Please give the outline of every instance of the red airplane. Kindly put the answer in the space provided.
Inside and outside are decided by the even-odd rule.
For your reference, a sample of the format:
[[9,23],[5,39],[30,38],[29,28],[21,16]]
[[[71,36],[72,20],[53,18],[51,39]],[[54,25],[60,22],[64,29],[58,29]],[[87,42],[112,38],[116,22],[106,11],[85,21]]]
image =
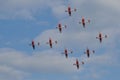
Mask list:
[[[30,45],[31,45],[34,51],[35,48],[35,43],[33,39]],[[38,43],[38,47],[40,45],[39,41]]]
[[[78,68],[76,69],[79,69],[80,64],[78,60],[79,59],[76,59],[76,63],[72,65],[74,65]],[[82,64],[84,64],[83,60],[81,63]]]
[[[91,53],[91,51],[87,48],[85,52],[83,53],[87,54],[88,59],[89,58]],[[95,53],[94,49],[92,52],[93,53]]]
[[67,28],[66,24],[65,26],[63,26],[60,24],[57,25],[59,26],[55,28],[58,28],[60,33],[62,33],[62,28]]
[[103,37],[102,33],[99,33],[99,36],[95,38],[98,39],[99,39],[100,43],[102,43],[102,39],[105,38],[107,38],[107,35],[104,35]]
[[[69,55],[68,49],[65,49],[63,53],[64,55],[65,53],[65,57],[68,58],[68,53]],[[73,53],[72,49],[71,51],[70,49],[70,53]]]
[[76,9],[71,9],[71,7],[69,5],[67,10],[65,10],[66,13],[67,11],[70,17],[72,12],[76,12]]
[[88,21],[86,22],[84,17],[83,16],[81,22],[78,23],[81,24],[82,24],[85,29],[86,23],[90,23],[90,19],[86,20]]
[[51,38],[48,39],[50,40],[46,43],[49,44],[50,48],[52,48],[52,46],[54,43],[57,44],[57,41],[53,42]]

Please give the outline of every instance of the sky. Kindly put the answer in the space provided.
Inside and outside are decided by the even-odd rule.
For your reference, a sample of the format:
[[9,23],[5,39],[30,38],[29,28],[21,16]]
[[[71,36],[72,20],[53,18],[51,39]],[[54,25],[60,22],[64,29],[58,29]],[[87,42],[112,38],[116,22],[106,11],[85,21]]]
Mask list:
[[[119,47],[120,41],[120,30],[119,32],[120,26],[120,11],[119,6],[120,8],[120,0],[0,0],[0,80],[108,80],[119,79],[120,69],[120,45]],[[86,20],[89,19],[91,20],[90,24],[86,24],[86,29],[79,23],[83,16]],[[107,38],[103,38],[103,42],[101,44],[96,38],[100,31],[104,35],[108,36]],[[74,51],[69,56],[67,60],[63,54],[62,54],[65,48]],[[46,43],[50,37],[53,41],[57,41],[59,43],[53,45],[52,50]],[[72,9],[76,8],[77,10],[76,12],[72,12],[72,16],[69,16],[65,11],[69,5]],[[74,65],[76,58],[80,61],[84,61],[85,65],[80,65],[79,71]],[[90,55],[89,59],[84,53],[87,47],[91,50],[95,50],[95,53]],[[63,25],[67,25],[66,29],[64,28],[61,34],[56,28],[59,23]],[[39,41],[41,46],[36,46],[36,48],[34,51],[30,45],[32,40],[34,40],[36,45]]]

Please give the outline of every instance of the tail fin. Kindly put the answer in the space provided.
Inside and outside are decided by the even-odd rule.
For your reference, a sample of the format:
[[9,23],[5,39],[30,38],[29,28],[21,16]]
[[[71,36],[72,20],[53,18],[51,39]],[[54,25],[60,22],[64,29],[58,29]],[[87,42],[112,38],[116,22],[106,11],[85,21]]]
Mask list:
[[76,12],[77,10],[75,7],[74,11]]
[[107,38],[107,35],[105,35],[105,38]]
[[95,50],[91,51],[94,53],[95,53]]
[[84,64],[83,60],[82,63],[83,64]]

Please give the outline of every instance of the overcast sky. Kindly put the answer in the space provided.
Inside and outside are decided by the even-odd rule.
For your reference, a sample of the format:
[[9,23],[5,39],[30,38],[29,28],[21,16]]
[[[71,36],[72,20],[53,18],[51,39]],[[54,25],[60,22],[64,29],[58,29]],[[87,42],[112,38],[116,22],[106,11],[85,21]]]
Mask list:
[[[120,45],[119,47],[120,41],[120,13],[120,0],[0,0],[0,80],[81,80],[108,80],[119,79],[120,69]],[[88,19],[92,20],[90,24],[86,24],[86,29],[79,23],[83,16],[86,20]],[[77,66],[73,66],[77,57],[80,61],[84,61],[85,63],[84,65],[80,65],[80,69],[78,71],[76,67]],[[65,48],[70,49],[68,50],[73,50],[73,54],[70,54],[67,60],[63,54],[62,54]],[[91,54],[89,60],[84,53],[87,47],[91,50],[95,50],[95,54]],[[100,31],[104,35],[108,36],[107,38],[103,38],[103,42],[101,44],[96,38]],[[72,12],[72,16],[69,16],[65,11],[69,5],[72,9],[76,8],[77,10],[76,12]],[[57,40],[58,44],[53,44],[52,50],[46,43],[50,37],[53,41]],[[66,29],[64,28],[61,34],[56,28],[59,23],[63,25],[67,25]],[[40,41],[40,46],[36,46],[36,48],[34,51],[29,44],[34,40],[36,44]]]

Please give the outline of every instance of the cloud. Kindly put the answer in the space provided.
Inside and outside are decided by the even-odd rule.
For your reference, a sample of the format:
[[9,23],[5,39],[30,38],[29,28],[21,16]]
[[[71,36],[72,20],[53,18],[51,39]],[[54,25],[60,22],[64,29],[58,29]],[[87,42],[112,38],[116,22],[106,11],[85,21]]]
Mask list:
[[[110,52],[106,53],[108,52],[104,53],[103,52],[100,56],[100,53],[96,53],[96,56],[92,56],[90,59],[86,60],[87,62],[93,64],[98,66],[96,67],[107,66],[116,66],[118,62],[117,57],[117,55],[115,55]],[[117,58],[113,59],[113,56]],[[112,60],[112,61],[111,62],[111,60]]]
[[[85,49],[87,46],[93,49],[95,49],[96,53],[89,59],[88,58],[87,60],[85,56],[79,57],[85,60],[87,67],[85,65],[83,74],[88,73],[88,75],[83,76],[85,80],[87,76],[88,79],[92,77],[94,79],[102,79],[100,78],[110,73],[110,71],[103,69],[105,70],[100,70],[104,67],[108,67],[111,66],[112,68],[116,66],[119,66],[119,59],[118,57],[119,53],[119,49],[118,42],[120,33],[119,30],[119,19],[118,17],[120,16],[117,8],[114,4],[118,4],[116,0],[115,3],[114,2],[114,0],[112,4],[112,0],[110,2],[107,0],[103,2],[104,1],[94,1],[94,0],[87,2],[87,0],[84,1],[81,3],[83,4],[79,3],[77,1],[77,3],[73,1],[75,3],[71,3],[72,7],[77,7],[79,6],[76,13],[75,14],[74,12],[72,17],[65,18],[60,21],[58,21],[62,23],[67,25],[67,29],[62,31],[64,32],[61,34],[54,29],[48,30],[43,31],[42,34],[40,34],[36,37],[35,38],[36,41],[41,41],[42,44],[46,42],[51,35],[54,41],[54,39],[58,40],[58,43],[56,47],[59,49],[66,47],[72,48],[73,50],[77,48],[78,51],[73,51],[74,53],[79,52],[80,49]],[[91,19],[91,23],[87,25],[85,29],[83,29],[82,25],[78,24],[78,23],[81,18],[81,16],[85,16],[85,18],[89,18]],[[97,37],[99,32],[102,32],[104,36],[104,34],[108,35],[108,38],[104,39],[103,40],[102,44],[101,45],[97,39],[96,41],[96,35]],[[85,71],[89,71],[91,74],[91,75],[87,72]],[[75,79],[79,79],[79,77],[75,77]],[[78,56],[81,54],[74,54]],[[60,12],[56,14],[61,14]],[[79,5],[77,4],[81,4],[82,5]],[[103,6],[100,5],[105,5]],[[89,6],[88,4],[89,2]],[[113,57],[114,55],[114,59]]]
[[[77,7],[82,5],[84,5],[84,6],[88,6],[86,5],[88,3],[90,4],[91,3],[95,4],[96,6],[104,7],[104,8],[110,8],[111,10],[115,10],[119,12],[120,11],[119,7],[120,7],[119,3],[120,3],[120,1],[119,0],[114,0],[114,1],[113,0],[100,0],[101,1],[91,0],[91,1],[88,1],[88,0],[81,0],[82,1],[74,0],[74,1],[69,1],[70,4],[74,6],[77,6]],[[97,5],[96,4],[97,4]],[[81,7],[82,8],[82,7]]]
[[101,0],[99,1],[95,1],[98,3],[102,5],[110,8],[116,10],[120,12],[120,8],[119,10],[120,4],[119,6],[120,1],[118,0],[113,0],[115,1],[111,0]]
[[67,74],[75,72],[77,72],[77,70],[73,65],[73,64],[75,60],[75,58],[71,58],[67,59],[63,56],[59,52],[50,50],[46,51],[48,50],[41,52],[35,52],[31,55],[26,55],[26,53],[17,51],[13,49],[7,48],[3,48],[1,49],[0,50],[0,74],[4,75],[2,76],[7,76],[11,78],[11,79],[16,78],[16,80],[22,79],[23,78],[33,73],[58,73]]
[[52,8],[53,13],[56,17],[61,19],[65,17],[65,14],[64,16],[65,12],[65,10],[68,8],[64,5],[58,5],[60,6],[56,5],[58,6]]
[[[83,2],[77,0],[69,2],[73,9],[74,7],[78,8],[76,13],[72,13],[74,14],[70,17],[64,18],[63,17],[67,15],[64,13],[64,9],[66,9],[66,6],[64,5],[62,0],[60,1],[52,0],[54,1],[49,0],[45,1],[46,0],[35,0],[33,3],[33,0],[13,0],[9,2],[4,0],[5,1],[0,1],[2,4],[0,7],[0,12],[1,10],[0,17],[1,19],[6,18],[4,19],[13,18],[19,18],[28,19],[30,20],[35,19],[35,14],[40,13],[41,10],[50,8],[53,12],[54,16],[62,17],[63,19],[60,22],[67,25],[67,29],[64,29],[62,34],[61,32],[61,35],[57,29],[49,29],[44,31],[40,34],[35,37],[35,42],[40,42],[42,47],[44,47],[45,50],[38,52],[33,52],[32,54],[14,50],[15,49],[4,48],[6,49],[0,49],[0,66],[2,73],[1,73],[3,76],[5,72],[5,75],[9,76],[13,77],[14,73],[17,76],[16,79],[20,79],[27,74],[32,73],[70,73],[77,72],[76,68],[72,65],[75,61],[76,55],[78,56],[77,57],[84,53],[82,52],[78,51],[84,49],[87,47],[87,46],[91,48],[96,50],[96,53],[88,60],[83,54],[80,58],[84,59],[86,63],[87,67],[82,68],[82,70],[83,74],[89,72],[83,72],[86,71],[90,71],[91,75],[86,75],[84,76],[88,78],[92,76],[92,78],[97,79],[103,76],[104,71],[98,71],[98,68],[99,70],[101,66],[111,66],[113,65],[118,66],[119,60],[117,56],[119,56],[119,44],[117,43],[120,43],[118,35],[119,36],[120,35],[119,28],[119,23],[118,6],[118,2],[120,2],[116,0],[114,1],[110,0],[110,3],[108,0],[104,1],[103,0],[99,1],[95,1],[93,0],[89,2],[86,1],[88,0],[82,1]],[[65,59],[65,57],[60,55],[62,51],[57,51],[55,50],[66,48],[64,47],[75,49],[77,48],[77,51],[72,51],[76,54],[74,54],[69,59]],[[90,16],[91,22],[91,23],[87,25],[85,29],[79,24],[78,23],[81,18],[81,16],[85,16],[85,18],[89,18]],[[103,39],[103,43],[101,44],[96,40],[96,36],[97,36],[99,32],[101,32],[108,35],[108,39]],[[58,44],[53,46],[55,47],[51,50],[47,50],[50,48],[46,44],[50,36],[53,40],[58,40]],[[38,24],[43,25],[47,23],[49,24],[49,23],[45,21],[46,22],[38,22]],[[79,78],[78,76],[74,76],[73,79],[78,80]],[[13,71],[12,75],[9,71]],[[111,12],[111,8],[114,8],[113,10]],[[113,12],[114,10],[115,9],[118,11],[117,11]],[[76,53],[78,52],[81,54]],[[90,5],[87,4],[89,3]],[[103,5],[105,6],[100,6]],[[105,53],[104,51],[105,48]]]
[[0,76],[0,78],[5,78],[2,80],[6,80],[4,79],[9,80],[7,79],[11,80],[16,79],[16,80],[20,80],[24,78],[26,76],[30,74],[20,70],[18,70],[12,67],[4,65],[0,65],[0,74],[3,76]]
[[3,0],[5,1],[0,1],[0,3],[2,3],[0,7],[0,11],[3,13],[0,13],[0,18],[3,19],[14,19],[18,17],[19,18],[24,18],[24,16],[26,20],[26,18],[31,19],[33,18],[33,10],[32,12],[33,8],[32,10],[33,6],[35,8],[34,6],[37,4],[35,3],[31,0],[27,1],[29,0],[23,1],[25,0],[14,0],[8,1],[10,0]]
[[62,4],[63,1],[56,1],[58,2],[54,1],[51,2],[51,0],[45,0],[47,1],[41,0],[14,0],[8,1],[10,0],[3,0],[5,1],[0,1],[1,5],[0,6],[0,13],[1,11],[0,15],[0,19],[24,19],[31,20],[35,20],[35,15],[39,13],[39,15],[42,11],[43,10],[49,8],[49,9],[53,9],[53,11],[54,11],[53,7],[54,9],[57,4],[58,7],[61,3]]
[[[41,0],[24,0],[26,1],[22,0],[13,0],[9,1],[7,0],[3,0],[5,1],[0,1],[1,5],[0,6],[0,19],[25,19],[32,20],[36,19],[35,16],[35,15],[43,13],[43,11],[47,10],[48,8],[51,9],[54,15],[59,18],[62,17],[66,16],[63,14],[65,14],[65,10],[69,4],[73,7],[71,8],[79,7],[81,8],[78,8],[78,11],[80,11],[79,15],[80,14],[82,13],[84,8],[85,8],[85,5],[86,7],[89,5],[86,5],[87,0],[83,0],[79,1],[77,0],[68,2],[68,1],[61,0],[57,1],[53,0],[51,3],[51,0],[45,0],[47,1]],[[119,1],[117,0],[111,1],[113,0],[108,0],[104,1],[104,0],[99,1],[95,1],[93,0],[88,3],[90,3],[94,4],[92,5],[99,4],[101,7],[101,5],[108,6],[108,8],[114,8],[111,10],[117,9],[115,10],[119,11]],[[91,8],[91,11],[89,10],[90,13],[92,10]],[[93,9],[95,9],[94,7]]]
[[[76,29],[72,30],[74,29],[71,30],[69,27],[68,25],[68,27],[65,31],[65,29],[63,29],[63,33],[61,35],[57,29],[46,30],[44,31],[35,38],[36,43],[37,42],[40,42],[41,44],[41,46],[47,46],[46,43],[46,41],[47,43],[50,36],[54,42],[56,39],[58,42],[58,44],[57,45],[53,45],[57,48],[61,48],[67,46],[65,47],[70,46],[72,49],[72,47],[85,48],[88,46],[93,47],[91,48],[97,47],[95,48],[100,47],[97,45],[101,44],[98,42],[100,41],[95,38],[97,37],[100,31],[103,35],[107,35],[109,37],[105,39],[104,37],[103,39],[102,46],[105,47],[107,47],[109,43],[110,44],[114,46],[108,46],[114,49],[116,48],[114,47],[118,44],[115,42],[119,42],[115,40],[117,40],[120,38],[118,37],[120,33],[119,32],[118,28],[112,28],[112,26],[110,27],[106,27],[101,30],[97,29],[99,30],[94,30],[92,26],[92,29],[89,28],[88,32],[86,27],[86,29],[82,31],[83,30],[78,30],[77,27],[79,26],[75,26]],[[82,26],[78,27],[80,28],[81,27],[82,29]],[[94,31],[91,30],[93,29]],[[114,32],[115,31],[117,32]]]

